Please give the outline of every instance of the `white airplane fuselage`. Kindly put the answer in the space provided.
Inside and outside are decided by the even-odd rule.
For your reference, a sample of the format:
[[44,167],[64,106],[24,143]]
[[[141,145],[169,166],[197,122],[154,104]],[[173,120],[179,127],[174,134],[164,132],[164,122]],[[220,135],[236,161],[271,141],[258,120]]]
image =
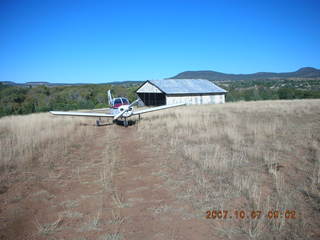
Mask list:
[[133,113],[133,108],[130,104],[129,100],[127,98],[121,97],[116,98],[112,98],[111,93],[108,92],[109,98],[109,103],[111,106],[110,114],[117,115],[125,111],[125,113],[119,118],[126,118],[130,117]]

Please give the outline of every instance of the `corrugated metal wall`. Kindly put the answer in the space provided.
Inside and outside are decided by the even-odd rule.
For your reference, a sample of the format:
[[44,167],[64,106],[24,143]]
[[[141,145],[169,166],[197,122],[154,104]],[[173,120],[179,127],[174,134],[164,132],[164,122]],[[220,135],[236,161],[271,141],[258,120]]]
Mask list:
[[166,98],[166,104],[172,104],[185,103],[189,105],[194,104],[218,104],[225,103],[225,96],[224,94],[220,94],[218,95],[195,95],[187,96],[171,95],[167,95]]

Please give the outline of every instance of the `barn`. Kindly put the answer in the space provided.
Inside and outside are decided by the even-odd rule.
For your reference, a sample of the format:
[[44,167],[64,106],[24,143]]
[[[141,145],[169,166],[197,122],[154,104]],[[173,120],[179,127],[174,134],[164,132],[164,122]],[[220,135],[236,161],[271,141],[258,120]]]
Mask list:
[[185,103],[189,105],[192,104],[216,104],[225,103],[225,95],[227,91],[219,87],[213,83],[207,80],[203,79],[165,79],[163,80],[149,80],[145,82],[137,89],[136,93],[146,106],[157,106],[169,104]]

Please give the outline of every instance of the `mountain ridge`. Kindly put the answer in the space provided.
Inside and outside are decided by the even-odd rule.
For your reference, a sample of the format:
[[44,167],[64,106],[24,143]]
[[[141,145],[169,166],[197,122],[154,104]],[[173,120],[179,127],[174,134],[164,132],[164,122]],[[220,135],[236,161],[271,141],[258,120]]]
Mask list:
[[205,79],[213,81],[220,81],[255,80],[264,80],[282,78],[280,79],[295,78],[320,78],[320,70],[312,67],[304,67],[292,72],[284,72],[280,73],[272,72],[259,72],[248,74],[231,74],[208,70],[196,71],[187,71],[180,73],[170,79]]

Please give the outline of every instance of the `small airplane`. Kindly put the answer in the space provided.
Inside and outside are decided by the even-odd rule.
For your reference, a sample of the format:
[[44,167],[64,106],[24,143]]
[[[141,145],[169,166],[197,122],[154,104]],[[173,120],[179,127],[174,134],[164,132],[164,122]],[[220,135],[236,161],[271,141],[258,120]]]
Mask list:
[[83,112],[79,112],[57,111],[50,111],[51,114],[55,115],[74,116],[93,117],[97,117],[100,119],[96,121],[97,126],[101,126],[101,117],[106,117],[113,118],[113,122],[114,122],[120,119],[123,120],[123,124],[126,128],[128,125],[128,118],[132,116],[138,115],[140,120],[140,115],[149,112],[157,111],[169,108],[181,106],[186,104],[179,104],[165,105],[146,109],[134,111],[133,106],[137,104],[140,99],[136,100],[130,104],[129,100],[125,97],[121,97],[113,98],[109,89],[107,92],[109,105],[112,107],[110,113],[103,113]]

